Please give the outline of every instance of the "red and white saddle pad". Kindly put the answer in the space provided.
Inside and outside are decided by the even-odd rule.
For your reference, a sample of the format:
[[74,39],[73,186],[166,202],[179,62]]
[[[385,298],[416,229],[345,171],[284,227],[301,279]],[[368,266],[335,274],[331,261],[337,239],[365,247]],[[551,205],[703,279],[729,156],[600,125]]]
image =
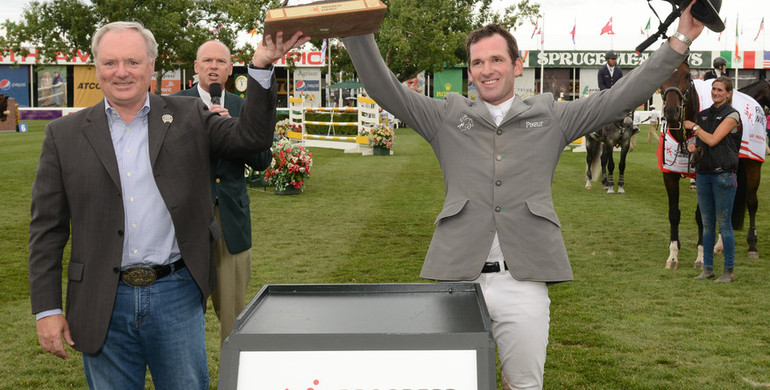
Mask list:
[[[659,138],[659,142],[657,151],[658,163],[658,167],[661,172],[668,173],[678,173],[691,178],[695,178],[695,170],[689,166],[689,154],[684,146],[684,151],[682,151],[678,143],[671,134],[668,128],[665,118],[661,118],[661,127],[664,131]],[[691,136],[687,142],[694,142],[694,136]]]

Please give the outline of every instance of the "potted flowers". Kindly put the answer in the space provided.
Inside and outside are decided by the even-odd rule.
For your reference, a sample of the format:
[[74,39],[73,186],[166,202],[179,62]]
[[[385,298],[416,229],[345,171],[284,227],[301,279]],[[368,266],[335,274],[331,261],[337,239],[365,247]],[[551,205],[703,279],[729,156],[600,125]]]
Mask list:
[[298,194],[301,192],[306,180],[310,175],[310,171],[312,166],[312,154],[303,147],[299,145],[291,143],[288,138],[282,138],[275,143],[271,149],[273,154],[273,160],[270,166],[265,170],[265,178],[269,185],[274,185],[276,194]]
[[302,128],[300,124],[291,122],[289,119],[285,119],[276,123],[275,129],[275,133],[277,134],[279,139],[282,138],[286,138],[289,131],[294,132],[302,132]]
[[390,150],[393,145],[393,141],[396,136],[392,127],[381,124],[367,130],[364,130],[366,134],[365,134],[369,139],[369,145],[373,147],[373,155],[390,155]]

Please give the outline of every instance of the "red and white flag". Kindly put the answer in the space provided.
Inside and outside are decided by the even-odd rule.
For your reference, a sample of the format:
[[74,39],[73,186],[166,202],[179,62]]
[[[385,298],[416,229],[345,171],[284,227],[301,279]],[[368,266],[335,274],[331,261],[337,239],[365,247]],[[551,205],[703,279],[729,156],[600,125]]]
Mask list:
[[755,36],[754,40],[755,42],[758,38],[760,34],[760,33],[764,28],[764,17],[763,17],[760,24],[759,29],[756,36]]
[[613,31],[612,22],[612,16],[607,23],[601,30],[600,36],[606,33],[609,35],[615,35]]

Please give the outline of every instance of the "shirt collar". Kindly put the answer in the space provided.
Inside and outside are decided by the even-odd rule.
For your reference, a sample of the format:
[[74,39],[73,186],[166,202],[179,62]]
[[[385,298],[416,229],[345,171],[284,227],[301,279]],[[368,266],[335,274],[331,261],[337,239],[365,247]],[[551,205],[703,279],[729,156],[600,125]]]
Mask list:
[[[210,93],[206,91],[201,87],[200,83],[198,83],[197,86],[198,92],[201,99],[206,105],[209,109],[212,104],[211,101],[211,97]],[[226,93],[224,89],[222,91],[221,101],[220,105],[224,107],[225,101],[225,97]]]
[[502,121],[502,119],[506,116],[517,96],[518,95],[514,95],[513,97],[497,105],[494,105],[487,102],[482,102],[485,104],[496,123],[498,126]]
[[[148,113],[150,108],[149,93],[147,93],[144,104],[140,110],[137,113],[136,117],[140,117],[144,116]],[[119,116],[116,109],[110,105],[110,104],[105,96],[104,100],[105,108],[105,113],[109,116]]]

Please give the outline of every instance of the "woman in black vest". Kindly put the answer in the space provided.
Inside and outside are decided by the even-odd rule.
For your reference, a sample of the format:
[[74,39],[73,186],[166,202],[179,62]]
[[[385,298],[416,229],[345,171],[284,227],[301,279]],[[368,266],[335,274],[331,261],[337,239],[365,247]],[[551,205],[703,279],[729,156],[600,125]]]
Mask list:
[[704,227],[703,232],[704,262],[702,273],[694,279],[710,279],[716,277],[713,268],[714,249],[716,238],[716,228],[717,222],[724,246],[724,272],[715,282],[730,282],[734,280],[733,270],[734,264],[735,242],[731,221],[732,206],[737,187],[737,173],[739,162],[739,151],[741,143],[742,129],[739,112],[731,106],[733,87],[731,79],[727,77],[719,77],[713,81],[711,92],[713,105],[698,114],[697,123],[685,120],[685,127],[694,131],[695,142],[688,145],[688,151],[697,155],[702,154],[696,170],[697,196]]

